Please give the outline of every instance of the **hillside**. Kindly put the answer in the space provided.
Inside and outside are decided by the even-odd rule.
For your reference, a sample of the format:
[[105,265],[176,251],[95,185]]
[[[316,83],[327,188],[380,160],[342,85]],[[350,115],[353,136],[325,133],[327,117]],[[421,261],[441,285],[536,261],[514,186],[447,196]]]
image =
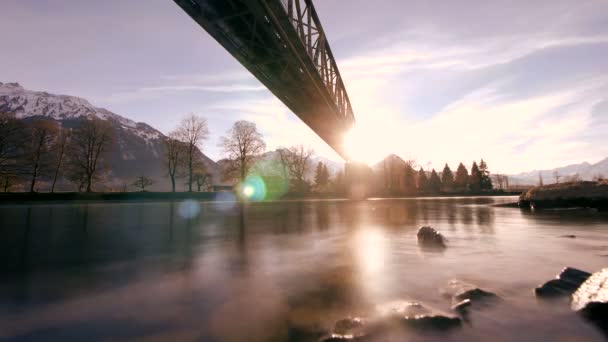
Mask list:
[[577,175],[581,178],[579,179],[589,181],[594,179],[599,176],[608,177],[608,158],[606,158],[594,164],[586,162],[578,164],[573,164],[552,169],[542,170],[536,170],[510,175],[508,176],[512,184],[527,184],[534,185],[538,184],[539,178],[539,174],[542,175],[543,180],[546,184],[555,182],[555,171],[559,175],[562,182],[565,178]]
[[[125,184],[130,184],[138,175],[145,175],[154,179],[155,183],[150,189],[161,191],[170,190],[169,180],[165,177],[164,146],[164,141],[167,137],[159,131],[144,123],[134,121],[103,108],[95,107],[85,99],[73,96],[51,94],[46,92],[27,90],[17,83],[0,83],[0,112],[12,114],[19,119],[26,121],[35,117],[44,117],[58,122],[62,128],[71,128],[76,127],[88,117],[95,117],[110,122],[114,129],[116,140],[105,159],[110,171],[106,176],[106,183],[108,188],[120,188]],[[199,151],[199,156],[204,162],[209,171],[214,175],[214,181],[219,180],[219,169],[217,164]],[[66,182],[62,182],[60,189],[70,190],[71,185]]]

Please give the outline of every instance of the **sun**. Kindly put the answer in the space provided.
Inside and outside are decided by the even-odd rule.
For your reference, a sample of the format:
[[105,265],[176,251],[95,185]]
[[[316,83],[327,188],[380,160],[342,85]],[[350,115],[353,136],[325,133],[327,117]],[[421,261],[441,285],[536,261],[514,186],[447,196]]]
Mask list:
[[387,146],[386,132],[383,136],[383,130],[379,130],[368,126],[364,127],[360,125],[355,125],[344,135],[344,145],[346,153],[351,160],[369,165],[379,162],[386,154]]

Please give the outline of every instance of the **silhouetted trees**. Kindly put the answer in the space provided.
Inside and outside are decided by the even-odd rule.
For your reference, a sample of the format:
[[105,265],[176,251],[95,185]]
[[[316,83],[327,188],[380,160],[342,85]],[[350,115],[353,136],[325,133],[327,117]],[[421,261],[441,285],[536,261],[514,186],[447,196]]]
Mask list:
[[30,175],[30,181],[29,192],[35,192],[36,182],[40,177],[48,176],[51,171],[53,162],[52,155],[52,150],[53,144],[58,134],[58,128],[56,122],[43,118],[35,118],[30,124],[28,128],[28,141],[25,145],[25,150],[23,164],[26,169],[26,173]]
[[172,192],[175,192],[176,188],[176,179],[183,176],[182,172],[184,167],[184,161],[186,160],[186,156],[187,148],[185,144],[178,139],[178,133],[175,131],[171,132],[165,141],[165,160],[167,168],[167,174],[170,179]]
[[429,192],[429,187],[428,180],[426,174],[426,173],[421,167],[418,172],[417,187],[418,193],[423,194],[425,194]]
[[481,177],[480,182],[480,189],[483,190],[492,190],[493,186],[492,185],[492,181],[490,176],[490,172],[488,171],[488,167],[486,163],[482,158],[479,165],[480,177]]
[[447,163],[446,163],[442,172],[441,179],[442,186],[441,186],[443,191],[448,192],[449,192],[453,191],[454,185],[454,177],[452,172]]
[[429,192],[432,194],[436,194],[440,193],[442,185],[439,177],[435,170],[433,169],[430,176],[428,184]]
[[185,144],[185,160],[188,177],[188,191],[191,193],[194,174],[194,167],[197,149],[202,147],[202,142],[208,138],[209,132],[207,122],[207,120],[195,114],[190,114],[183,119],[175,132],[175,138]]
[[13,115],[5,113],[0,113],[0,176],[14,177],[23,172],[19,165],[18,160],[22,158],[24,152],[23,147],[27,140],[27,137],[25,133],[25,125]]
[[408,164],[406,164],[404,174],[404,189],[407,195],[408,194],[412,194],[416,193],[417,189],[416,180],[416,172],[413,168],[413,167]]
[[337,194],[345,194],[346,192],[346,180],[344,176],[344,172],[340,170],[336,174],[334,178],[330,183],[330,185],[331,191]]
[[110,122],[94,118],[89,118],[73,131],[72,137],[69,146],[69,179],[77,185],[80,192],[84,187],[87,192],[92,192],[92,184],[99,174],[105,167],[103,160],[104,153],[108,150],[113,139],[113,130]]
[[476,192],[480,191],[481,189],[481,179],[482,181],[481,173],[476,161],[474,161],[471,169],[471,173],[469,177],[469,187],[471,191]]
[[197,191],[200,193],[201,189],[207,190],[211,185],[212,175],[209,173],[205,164],[202,159],[197,159],[195,163],[194,170],[193,178],[194,182],[197,187]]
[[220,146],[227,158],[226,167],[224,171],[226,176],[236,178],[240,181],[244,180],[253,164],[264,152],[266,145],[261,134],[254,123],[242,120],[235,123],[231,129],[227,132],[227,136],[221,138]]
[[469,176],[468,170],[466,168],[462,163],[460,163],[457,169],[454,181],[454,184],[455,190],[460,191],[464,191],[468,190]]
[[142,175],[141,175],[134,181],[132,185],[137,188],[142,192],[144,192],[146,188],[154,184],[155,182],[150,178],[146,176]]
[[325,164],[319,161],[316,168],[315,173],[315,185],[317,189],[317,190],[322,191],[326,190],[329,182],[329,173],[327,168]]
[[65,155],[70,139],[71,131],[67,129],[62,129],[59,133],[53,148],[56,154],[55,162],[55,166],[51,188],[51,193],[53,193],[60,173],[62,169],[64,163]]
[[298,192],[304,192],[307,187],[305,176],[310,166],[310,159],[314,152],[311,148],[306,148],[302,145],[297,145],[286,149],[280,149],[279,152],[282,164],[283,163],[288,170],[292,184],[292,189]]

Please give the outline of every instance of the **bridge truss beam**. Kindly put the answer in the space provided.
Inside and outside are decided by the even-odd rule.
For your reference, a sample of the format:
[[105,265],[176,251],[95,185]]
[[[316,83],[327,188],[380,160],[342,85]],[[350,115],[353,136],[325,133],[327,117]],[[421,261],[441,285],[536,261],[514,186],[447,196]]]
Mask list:
[[311,0],[173,0],[202,27],[294,113],[299,117],[337,152],[347,160],[343,145],[343,135],[355,122],[352,107],[341,76],[320,21]]

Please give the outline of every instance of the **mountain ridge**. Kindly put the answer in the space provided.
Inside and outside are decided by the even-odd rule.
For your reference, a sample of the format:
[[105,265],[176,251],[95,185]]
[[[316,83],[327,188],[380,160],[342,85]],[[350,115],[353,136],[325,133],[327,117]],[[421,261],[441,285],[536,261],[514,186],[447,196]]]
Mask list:
[[[116,135],[116,140],[105,159],[110,168],[107,183],[110,188],[116,188],[121,187],[134,181],[136,177],[143,175],[153,178],[155,184],[149,188],[153,190],[165,191],[170,189],[170,183],[166,175],[164,155],[165,151],[164,141],[168,138],[160,131],[145,123],[132,120],[103,108],[94,106],[87,100],[83,98],[69,95],[60,95],[26,89],[18,83],[0,83],[0,111],[14,115],[17,119],[26,120],[35,117],[44,117],[58,122],[62,128],[74,127],[91,116],[110,122]],[[214,182],[219,182],[220,177],[218,164],[199,150],[197,153],[213,177]]]

